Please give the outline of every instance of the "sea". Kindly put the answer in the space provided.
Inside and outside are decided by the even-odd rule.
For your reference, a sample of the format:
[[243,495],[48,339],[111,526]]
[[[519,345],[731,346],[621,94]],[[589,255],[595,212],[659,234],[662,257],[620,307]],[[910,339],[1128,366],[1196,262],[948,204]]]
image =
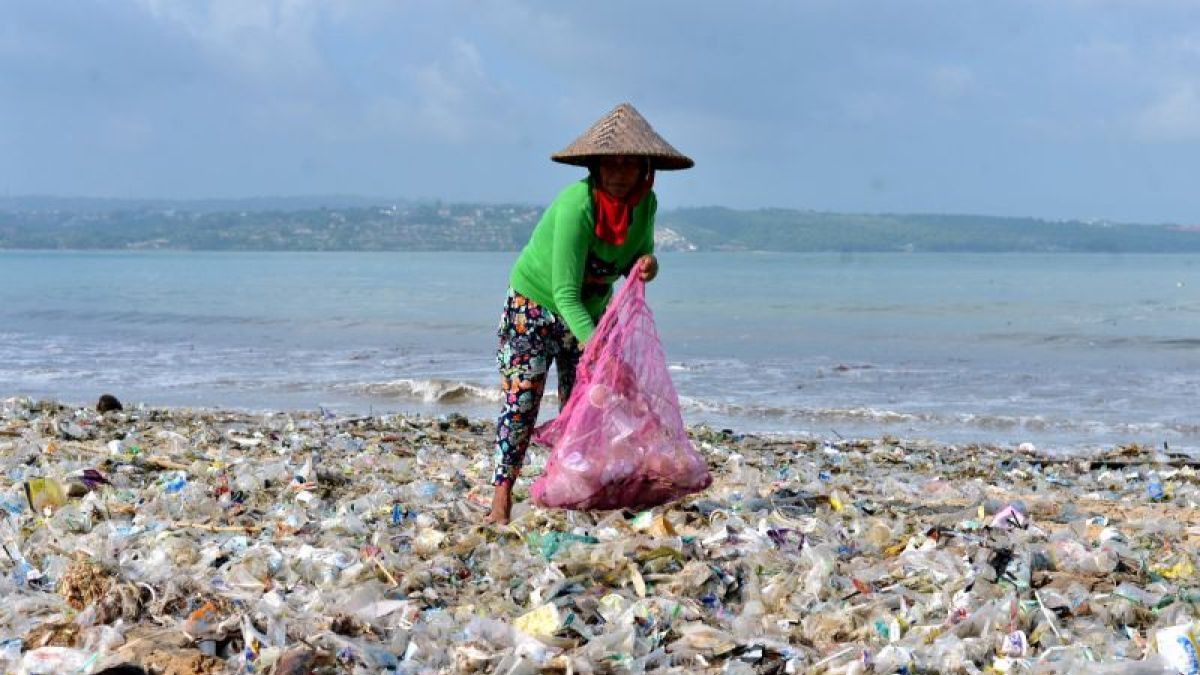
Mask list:
[[[661,253],[661,274],[647,289],[685,421],[740,433],[785,434],[832,440],[883,436],[961,444],[1030,444],[1047,452],[1093,452],[1133,443],[1192,454],[1200,450],[1200,263],[1194,255],[1069,254],[823,253]],[[492,420],[499,408],[496,329],[515,253],[114,252],[0,251],[0,399],[18,396],[89,406],[104,392],[130,405],[316,411],[343,414],[463,415]],[[558,411],[552,397],[543,407],[543,420]]]

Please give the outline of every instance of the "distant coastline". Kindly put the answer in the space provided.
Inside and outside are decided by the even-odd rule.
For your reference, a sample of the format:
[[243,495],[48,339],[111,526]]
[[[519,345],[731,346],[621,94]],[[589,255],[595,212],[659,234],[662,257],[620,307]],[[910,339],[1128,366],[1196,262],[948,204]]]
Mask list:
[[[59,250],[354,251],[516,251],[524,244],[542,212],[543,205],[393,201],[362,197],[271,198],[193,201],[13,197],[0,199],[0,249]],[[902,252],[1045,252],[1200,253],[1200,226],[1193,224],[1136,224],[1086,220],[1056,220],[978,215],[834,213],[780,208],[741,210],[719,207],[669,209],[658,213],[656,245],[660,251]]]

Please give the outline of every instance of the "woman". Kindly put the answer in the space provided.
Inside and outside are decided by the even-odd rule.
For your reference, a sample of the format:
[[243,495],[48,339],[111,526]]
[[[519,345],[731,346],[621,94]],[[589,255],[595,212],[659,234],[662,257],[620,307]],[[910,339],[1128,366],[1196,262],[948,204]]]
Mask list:
[[497,357],[501,372],[504,404],[497,423],[493,503],[487,522],[505,524],[510,519],[512,485],[518,475],[536,421],[549,366],[556,363],[560,409],[568,401],[574,382],[576,364],[612,294],[612,282],[635,269],[646,282],[656,277],[658,265],[653,253],[653,222],[657,204],[652,188],[655,170],[689,169],[695,163],[668,144],[630,104],[622,104],[609,112],[567,148],[551,157],[555,161],[589,168],[589,176],[564,189],[546,210],[512,270],[507,302],[499,327],[500,346]]

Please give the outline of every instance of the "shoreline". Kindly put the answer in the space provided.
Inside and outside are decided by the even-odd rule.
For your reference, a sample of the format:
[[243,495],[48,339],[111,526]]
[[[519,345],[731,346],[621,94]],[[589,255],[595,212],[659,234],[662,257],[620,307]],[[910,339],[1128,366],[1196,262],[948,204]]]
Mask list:
[[[11,670],[32,654],[98,671],[102,664],[172,662],[163,672],[233,672],[244,663],[280,669],[302,661],[327,669],[396,667],[401,672],[618,667],[747,672],[776,662],[800,672],[892,672],[888,667],[948,671],[1033,665],[1065,673],[1084,664],[1127,664],[1152,652],[1156,634],[1191,617],[1191,582],[1200,539],[1200,480],[1191,461],[1128,445],[1088,458],[1047,457],[997,445],[949,445],[887,437],[836,440],[743,434],[692,426],[688,431],[715,478],[706,492],[645,512],[574,513],[536,508],[525,500],[546,453],[531,450],[510,527],[483,527],[491,459],[491,423],[457,416],[328,416],[316,411],[257,413],[214,408],[141,408],[99,415],[91,410],[23,399],[0,399],[0,495],[6,515],[0,586],[12,601],[0,611],[0,657]],[[89,467],[113,482],[31,513],[25,482],[50,477],[69,487]]]
[[[776,422],[787,415],[744,418],[735,413],[717,413],[707,416],[687,409],[685,404],[683,412],[685,429],[699,431],[728,431],[738,436],[830,443],[887,438],[899,443],[953,447],[980,446],[1059,458],[1101,457],[1121,447],[1138,446],[1150,451],[1161,445],[1171,457],[1200,459],[1200,447],[1183,440],[1148,433],[1106,434],[1105,438],[1074,436],[1068,432],[1054,433],[1021,417],[1003,417],[996,428],[924,430],[904,428],[903,419],[924,417],[927,413],[902,413],[885,409],[839,408],[824,412],[839,412],[851,420],[847,425],[826,419],[823,430],[813,431],[814,423],[810,421],[783,428]],[[357,399],[339,399],[307,405],[195,404],[187,403],[151,403],[134,398],[130,408],[140,410],[188,411],[193,413],[232,414],[267,417],[285,415],[300,417],[331,415],[341,419],[402,418],[433,420],[466,417],[472,424],[492,426],[500,404],[458,403],[432,399],[399,400],[386,397],[375,400],[365,397]],[[88,408],[94,406],[83,399],[53,399],[23,394],[1,399],[51,403],[74,408]],[[452,388],[482,386],[473,382],[433,379],[429,382],[450,383]],[[854,417],[895,418],[901,422],[862,423]],[[543,411],[555,408],[556,395],[548,390],[543,401]],[[539,419],[543,423],[553,418]]]

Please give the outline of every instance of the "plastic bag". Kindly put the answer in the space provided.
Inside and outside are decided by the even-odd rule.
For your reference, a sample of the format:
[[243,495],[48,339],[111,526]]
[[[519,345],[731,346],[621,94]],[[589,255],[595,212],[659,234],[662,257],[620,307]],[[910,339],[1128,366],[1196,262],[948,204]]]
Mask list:
[[534,502],[543,506],[576,509],[645,508],[662,504],[708,487],[712,480],[703,457],[693,448],[683,425],[678,398],[670,377],[651,311],[645,301],[645,284],[634,272],[630,276],[603,317],[580,360],[573,394],[559,416],[536,430],[534,439],[552,448],[544,473],[530,488]]

